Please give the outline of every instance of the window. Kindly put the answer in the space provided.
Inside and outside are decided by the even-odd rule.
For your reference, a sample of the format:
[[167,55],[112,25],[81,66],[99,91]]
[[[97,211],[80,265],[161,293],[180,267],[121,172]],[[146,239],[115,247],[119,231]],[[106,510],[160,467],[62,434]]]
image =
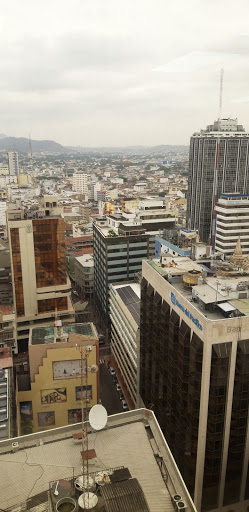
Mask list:
[[20,412],[21,418],[32,418],[33,414],[32,413],[32,402],[30,401],[26,401],[24,402],[20,402]]
[[49,411],[47,412],[42,412],[38,413],[38,425],[41,426],[46,426],[44,427],[50,426],[55,424],[55,415],[54,411]]
[[74,409],[68,410],[68,422],[69,424],[81,422],[82,420],[82,412],[80,408],[76,409]]
[[76,386],[76,400],[86,399],[86,398],[90,400],[92,399],[92,385],[87,385],[89,386],[83,386],[83,397],[82,395],[81,388],[82,390],[81,386]]

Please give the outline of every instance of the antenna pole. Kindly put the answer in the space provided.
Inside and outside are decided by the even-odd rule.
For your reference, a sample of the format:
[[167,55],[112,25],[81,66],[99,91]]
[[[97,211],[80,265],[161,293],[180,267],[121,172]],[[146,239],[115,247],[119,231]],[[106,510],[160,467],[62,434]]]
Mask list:
[[33,159],[32,148],[32,144],[30,134],[29,135],[29,141],[30,149],[31,165],[31,170],[33,173]]
[[219,119],[223,118],[222,117],[222,109],[223,91],[223,84],[224,70],[225,69],[221,68],[220,75],[220,84],[219,101]]
[[85,436],[84,423],[84,405],[83,384],[83,348],[84,347],[80,346],[80,351],[81,371],[81,411],[82,431],[82,460],[82,474],[83,480],[82,478],[83,488],[83,499],[84,509],[85,507],[85,486],[86,482],[85,473],[85,456],[84,458],[85,452],[85,445],[84,440]]

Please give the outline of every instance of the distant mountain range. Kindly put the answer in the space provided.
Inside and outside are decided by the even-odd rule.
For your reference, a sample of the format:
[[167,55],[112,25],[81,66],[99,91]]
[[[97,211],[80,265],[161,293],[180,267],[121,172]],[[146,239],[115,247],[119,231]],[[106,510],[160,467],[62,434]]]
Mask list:
[[[18,138],[14,137],[6,137],[5,135],[3,139],[0,134],[0,151],[6,150],[7,151],[16,151],[20,153],[30,153],[30,142],[28,138],[24,138],[22,137]],[[59,144],[53,141],[49,140],[44,140],[40,141],[32,140],[32,152],[35,153],[47,152],[48,153],[63,153],[68,152],[66,148]]]
[[[75,147],[68,146],[64,146],[52,140],[40,140],[42,141],[33,140],[31,141],[32,147],[32,153],[76,153],[99,154],[107,153],[131,155],[156,154],[177,152],[188,153],[189,147],[181,145],[136,146],[112,147],[83,147],[79,146]],[[30,153],[30,142],[28,138],[20,137],[19,138],[13,137],[8,137],[4,134],[0,134],[0,151],[16,151],[20,153]]]

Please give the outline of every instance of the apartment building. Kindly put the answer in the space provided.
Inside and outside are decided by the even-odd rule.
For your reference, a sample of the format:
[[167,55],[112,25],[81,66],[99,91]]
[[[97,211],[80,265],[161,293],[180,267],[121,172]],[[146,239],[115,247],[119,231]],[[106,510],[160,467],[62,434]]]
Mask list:
[[73,191],[77,192],[80,194],[88,195],[88,175],[83,173],[74,173],[73,176]]
[[19,175],[19,166],[18,153],[15,151],[12,151],[8,152],[8,161],[9,175],[15,175],[15,176]]

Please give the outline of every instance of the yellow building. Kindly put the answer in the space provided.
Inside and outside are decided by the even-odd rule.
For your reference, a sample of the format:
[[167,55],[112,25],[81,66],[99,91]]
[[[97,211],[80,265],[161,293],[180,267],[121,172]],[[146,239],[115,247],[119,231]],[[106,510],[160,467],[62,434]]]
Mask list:
[[115,205],[112,203],[108,201],[106,201],[105,204],[104,210],[105,214],[114,214],[115,212]]
[[128,213],[132,212],[132,210],[137,210],[139,207],[139,199],[137,198],[132,198],[130,199],[126,199],[120,200],[121,208],[122,206],[122,211]]
[[31,176],[28,174],[20,174],[17,176],[18,184],[19,187],[26,186],[31,183]]
[[34,328],[30,335],[29,354],[29,372],[17,374],[17,419],[18,435],[23,435],[27,433],[40,431],[63,426],[81,421],[81,386],[83,386],[83,404],[89,409],[99,402],[99,375],[97,365],[99,358],[99,349],[97,332],[93,324],[76,324],[67,326],[59,336],[54,336],[54,327]]

